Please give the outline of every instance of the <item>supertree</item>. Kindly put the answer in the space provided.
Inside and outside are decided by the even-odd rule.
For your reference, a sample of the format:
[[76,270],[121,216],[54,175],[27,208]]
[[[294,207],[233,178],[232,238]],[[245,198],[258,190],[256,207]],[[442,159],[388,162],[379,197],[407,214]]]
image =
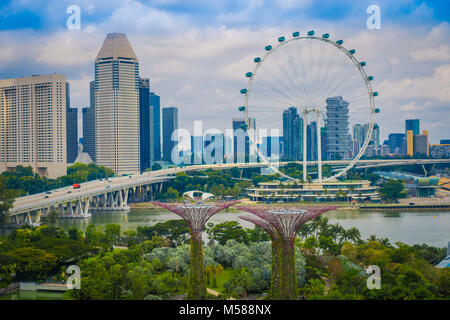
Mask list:
[[186,221],[190,232],[190,269],[189,273],[187,298],[192,300],[195,299],[203,299],[206,295],[206,288],[204,278],[203,251],[202,238],[202,233],[204,226],[209,219],[215,214],[239,202],[240,201],[229,201],[222,203],[172,203],[152,202],[153,204],[166,209],[178,215]]
[[239,216],[239,218],[250,222],[260,227],[268,234],[271,241],[272,249],[272,257],[271,280],[271,299],[277,300],[281,298],[280,285],[281,285],[280,268],[280,264],[282,256],[282,243],[277,231],[270,223],[265,220],[253,217],[243,216]]
[[294,243],[297,232],[302,225],[308,221],[327,211],[337,208],[329,206],[325,207],[286,206],[240,206],[236,209],[246,211],[256,215],[259,219],[266,223],[271,228],[270,231],[265,230],[270,235],[272,229],[276,230],[280,243],[281,254],[279,253],[280,258],[279,263],[280,267],[279,272],[280,279],[279,298],[285,300],[290,300],[297,299],[296,288],[295,254]]

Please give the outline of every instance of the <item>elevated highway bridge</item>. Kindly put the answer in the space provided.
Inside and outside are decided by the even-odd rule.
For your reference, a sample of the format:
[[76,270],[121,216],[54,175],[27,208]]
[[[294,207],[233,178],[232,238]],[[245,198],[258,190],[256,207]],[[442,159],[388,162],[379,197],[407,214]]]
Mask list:
[[[145,201],[152,200],[154,196],[161,192],[163,184],[173,178],[178,172],[203,171],[208,169],[221,170],[235,168],[243,169],[268,167],[268,163],[225,163],[221,164],[211,164],[183,166],[131,175],[91,181],[81,184],[79,189],[75,189],[71,186],[57,189],[44,193],[16,198],[9,212],[15,223],[39,224],[41,217],[46,215],[52,210],[57,210],[60,217],[75,218],[84,218],[90,216],[90,212],[103,211],[120,211],[129,210],[128,201]],[[361,160],[357,162],[356,168],[363,168],[402,165],[416,165],[450,163],[450,159],[384,159],[382,160]],[[322,165],[339,166],[346,166],[351,160],[334,160],[332,161],[322,161]],[[283,167],[290,163],[302,164],[301,160],[294,162],[279,162],[278,166]],[[311,161],[307,164],[311,166],[317,165],[317,161]]]

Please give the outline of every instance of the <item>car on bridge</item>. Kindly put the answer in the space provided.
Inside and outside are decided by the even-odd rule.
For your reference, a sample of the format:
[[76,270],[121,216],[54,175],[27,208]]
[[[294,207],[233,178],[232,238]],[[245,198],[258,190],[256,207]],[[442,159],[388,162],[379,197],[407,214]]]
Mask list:
[[73,184],[73,189],[79,189],[80,188],[80,184],[76,183]]

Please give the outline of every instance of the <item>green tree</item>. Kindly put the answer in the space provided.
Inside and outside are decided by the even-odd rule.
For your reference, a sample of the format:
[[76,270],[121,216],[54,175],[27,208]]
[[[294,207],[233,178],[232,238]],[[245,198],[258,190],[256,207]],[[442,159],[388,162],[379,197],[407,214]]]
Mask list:
[[207,232],[211,240],[216,240],[219,244],[223,245],[229,240],[233,239],[239,242],[247,243],[248,241],[247,237],[247,233],[241,225],[236,221],[227,221],[214,225],[208,224]]
[[14,193],[13,191],[8,189],[6,184],[5,183],[5,179],[4,177],[0,177],[0,226],[4,225],[7,216],[10,208],[11,208],[14,201]]
[[400,197],[402,192],[404,189],[403,183],[402,182],[397,180],[390,179],[385,183],[384,183],[380,189],[380,193],[384,199],[391,201],[396,200]]

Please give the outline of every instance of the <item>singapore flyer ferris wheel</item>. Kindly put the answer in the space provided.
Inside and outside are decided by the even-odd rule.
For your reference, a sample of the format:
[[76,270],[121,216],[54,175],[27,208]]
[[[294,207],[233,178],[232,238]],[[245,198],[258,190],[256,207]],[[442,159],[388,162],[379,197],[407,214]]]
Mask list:
[[[275,45],[266,45],[264,55],[253,58],[254,69],[244,74],[248,81],[246,88],[241,89],[241,93],[244,97],[244,103],[239,109],[243,114],[245,121],[244,129],[254,128],[265,129],[268,137],[274,138],[269,132],[278,132],[278,137],[283,137],[281,160],[296,161],[303,164],[303,182],[307,177],[307,165],[317,164],[317,181],[331,180],[344,175],[351,169],[364,153],[372,138],[372,134],[375,123],[375,114],[381,111],[375,105],[374,99],[379,93],[372,90],[371,81],[375,78],[365,72],[366,62],[356,59],[356,49],[345,49],[343,40],[332,41],[327,33],[317,36],[314,31],[309,31],[304,36],[295,31],[289,38],[279,37]],[[278,165],[268,154],[267,138],[264,142],[254,134],[249,134],[250,143],[255,150],[260,161],[266,163],[274,171],[283,177],[292,180],[299,180],[280,171]],[[325,178],[322,177],[322,160],[347,160],[347,165],[335,174]],[[351,124],[364,123],[366,129],[364,141],[352,149],[350,132]]]

